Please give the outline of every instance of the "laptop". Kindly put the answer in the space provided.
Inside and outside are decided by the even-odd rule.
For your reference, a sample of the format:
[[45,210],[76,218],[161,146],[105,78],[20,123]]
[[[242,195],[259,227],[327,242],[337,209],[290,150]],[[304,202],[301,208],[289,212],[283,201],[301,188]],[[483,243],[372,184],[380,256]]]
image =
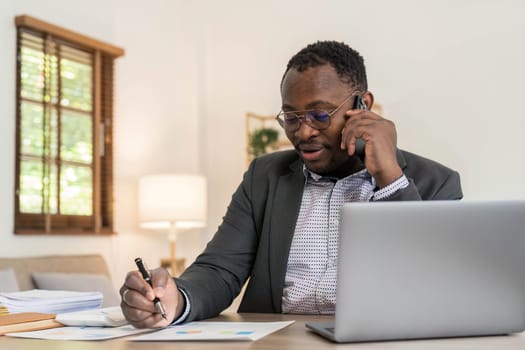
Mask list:
[[335,342],[354,342],[405,339],[497,335],[519,332],[525,330],[525,201],[425,201],[413,202],[348,203],[343,205],[341,215],[335,321],[329,323],[306,323],[307,328]]

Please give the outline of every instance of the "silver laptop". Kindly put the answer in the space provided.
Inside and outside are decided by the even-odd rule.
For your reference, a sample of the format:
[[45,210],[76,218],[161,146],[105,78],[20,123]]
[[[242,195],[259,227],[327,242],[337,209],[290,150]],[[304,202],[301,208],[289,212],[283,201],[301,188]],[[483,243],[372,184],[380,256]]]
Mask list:
[[342,207],[338,269],[337,300],[335,323],[308,323],[307,327],[336,342],[346,342],[423,338],[493,335],[521,332],[525,329],[525,201],[427,201],[413,202],[349,203]]

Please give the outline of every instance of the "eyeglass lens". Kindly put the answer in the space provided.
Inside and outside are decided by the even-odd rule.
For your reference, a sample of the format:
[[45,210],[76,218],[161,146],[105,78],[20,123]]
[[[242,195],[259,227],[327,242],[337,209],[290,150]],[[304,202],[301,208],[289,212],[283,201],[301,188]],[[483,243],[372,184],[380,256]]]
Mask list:
[[290,131],[294,131],[299,128],[301,123],[301,119],[304,119],[307,124],[312,127],[319,130],[325,129],[329,126],[330,118],[330,114],[325,111],[320,110],[318,111],[310,111],[306,112],[302,115],[294,113],[283,113],[283,125],[286,129]]

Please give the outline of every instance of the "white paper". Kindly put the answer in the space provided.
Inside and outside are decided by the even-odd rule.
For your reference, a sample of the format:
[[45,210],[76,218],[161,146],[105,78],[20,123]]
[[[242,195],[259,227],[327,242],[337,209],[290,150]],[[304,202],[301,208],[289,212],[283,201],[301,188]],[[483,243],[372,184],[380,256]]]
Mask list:
[[135,341],[216,341],[220,340],[229,341],[254,341],[283,328],[293,323],[295,321],[275,322],[204,322],[200,321],[187,324],[168,327],[158,331],[138,336],[132,337],[126,340]]
[[42,339],[51,340],[79,340],[83,341],[94,340],[103,340],[110,339],[152,331],[152,329],[137,329],[130,325],[126,325],[124,326],[111,328],[103,327],[62,327],[36,331],[28,332],[7,333],[6,336],[24,338]]
[[100,309],[93,309],[67,313],[59,314],[56,315],[56,320],[61,323],[67,326],[79,326],[102,327],[116,327],[124,325],[128,323],[123,314],[120,306],[115,306],[113,307],[108,307]]
[[98,308],[102,303],[103,297],[102,293],[98,292],[56,291],[37,289],[23,291],[7,293],[0,293],[0,306],[5,306],[10,313],[29,312],[56,313],[55,314],[82,310],[87,309]]

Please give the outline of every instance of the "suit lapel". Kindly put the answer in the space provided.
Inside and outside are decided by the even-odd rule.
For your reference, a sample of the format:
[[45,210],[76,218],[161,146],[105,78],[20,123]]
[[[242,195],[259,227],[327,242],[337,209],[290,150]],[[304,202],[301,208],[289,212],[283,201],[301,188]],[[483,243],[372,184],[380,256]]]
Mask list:
[[297,161],[290,166],[291,172],[281,176],[278,180],[272,211],[272,216],[270,224],[269,245],[269,253],[270,280],[274,309],[281,313],[281,302],[285,276],[290,248],[302,199],[305,179],[302,170],[302,161]]

